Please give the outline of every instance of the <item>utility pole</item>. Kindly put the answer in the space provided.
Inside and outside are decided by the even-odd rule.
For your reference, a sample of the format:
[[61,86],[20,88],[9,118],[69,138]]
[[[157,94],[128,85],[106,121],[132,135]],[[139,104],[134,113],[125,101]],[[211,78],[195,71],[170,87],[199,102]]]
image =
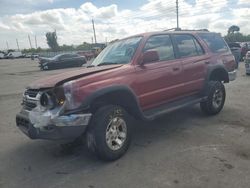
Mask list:
[[37,50],[37,39],[35,34],[35,46]]
[[96,36],[95,28],[94,21],[92,18],[93,31],[94,33],[95,45],[97,43]]
[[19,39],[16,39],[17,47],[18,47],[18,51],[20,51],[18,40]]
[[178,0],[176,0],[176,9],[177,23],[177,29],[179,29],[179,4]]
[[31,45],[30,35],[28,35],[29,43],[30,43],[30,47],[32,50],[32,43]]
[[9,45],[7,40],[6,42],[7,50],[9,50]]

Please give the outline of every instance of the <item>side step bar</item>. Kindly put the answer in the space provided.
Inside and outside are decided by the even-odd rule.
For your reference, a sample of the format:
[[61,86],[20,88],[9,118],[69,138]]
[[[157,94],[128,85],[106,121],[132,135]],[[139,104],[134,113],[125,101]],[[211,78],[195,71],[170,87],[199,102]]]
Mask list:
[[147,120],[153,120],[163,115],[168,113],[179,109],[184,107],[196,104],[207,99],[207,97],[202,97],[195,95],[197,96],[191,96],[176,100],[177,101],[170,102],[159,106],[155,108],[144,111],[143,112],[144,115]]

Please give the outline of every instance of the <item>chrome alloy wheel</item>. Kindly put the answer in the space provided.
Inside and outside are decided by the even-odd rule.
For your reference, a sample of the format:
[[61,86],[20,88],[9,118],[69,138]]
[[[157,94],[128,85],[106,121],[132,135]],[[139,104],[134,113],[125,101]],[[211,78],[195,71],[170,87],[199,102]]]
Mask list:
[[215,109],[216,108],[217,109],[218,108],[222,105],[223,101],[223,94],[222,90],[217,89],[214,94],[213,96],[213,100],[212,103]]
[[110,121],[107,127],[106,132],[106,142],[109,148],[114,151],[119,150],[123,145],[126,139],[127,135],[127,126],[125,120],[121,117],[113,117]]

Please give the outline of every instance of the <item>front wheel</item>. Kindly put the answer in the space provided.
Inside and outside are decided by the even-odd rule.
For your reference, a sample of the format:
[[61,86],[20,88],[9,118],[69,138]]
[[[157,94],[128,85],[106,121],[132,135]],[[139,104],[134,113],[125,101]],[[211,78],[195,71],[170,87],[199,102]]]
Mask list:
[[209,81],[206,91],[207,100],[200,103],[201,110],[205,113],[209,115],[215,115],[219,113],[222,109],[223,108],[226,96],[225,88],[223,84],[219,81]]
[[122,107],[113,105],[109,105],[100,108],[94,115],[92,120],[88,131],[86,136],[87,142],[87,146],[90,151],[97,155],[98,158],[108,161],[112,161],[117,159],[124,155],[128,148],[131,140],[131,130],[129,120],[130,119],[128,114]]

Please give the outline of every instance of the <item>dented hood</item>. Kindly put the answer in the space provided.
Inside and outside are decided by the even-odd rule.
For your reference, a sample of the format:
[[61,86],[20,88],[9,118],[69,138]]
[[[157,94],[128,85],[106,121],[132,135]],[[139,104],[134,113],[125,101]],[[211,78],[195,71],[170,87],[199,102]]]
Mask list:
[[34,89],[49,88],[57,86],[69,81],[83,77],[89,75],[96,73],[105,71],[117,68],[118,67],[123,66],[121,65],[108,65],[104,66],[87,68],[82,68],[79,70],[75,70],[61,73],[53,76],[49,76],[45,78],[40,79],[34,82],[27,87],[30,89]]

